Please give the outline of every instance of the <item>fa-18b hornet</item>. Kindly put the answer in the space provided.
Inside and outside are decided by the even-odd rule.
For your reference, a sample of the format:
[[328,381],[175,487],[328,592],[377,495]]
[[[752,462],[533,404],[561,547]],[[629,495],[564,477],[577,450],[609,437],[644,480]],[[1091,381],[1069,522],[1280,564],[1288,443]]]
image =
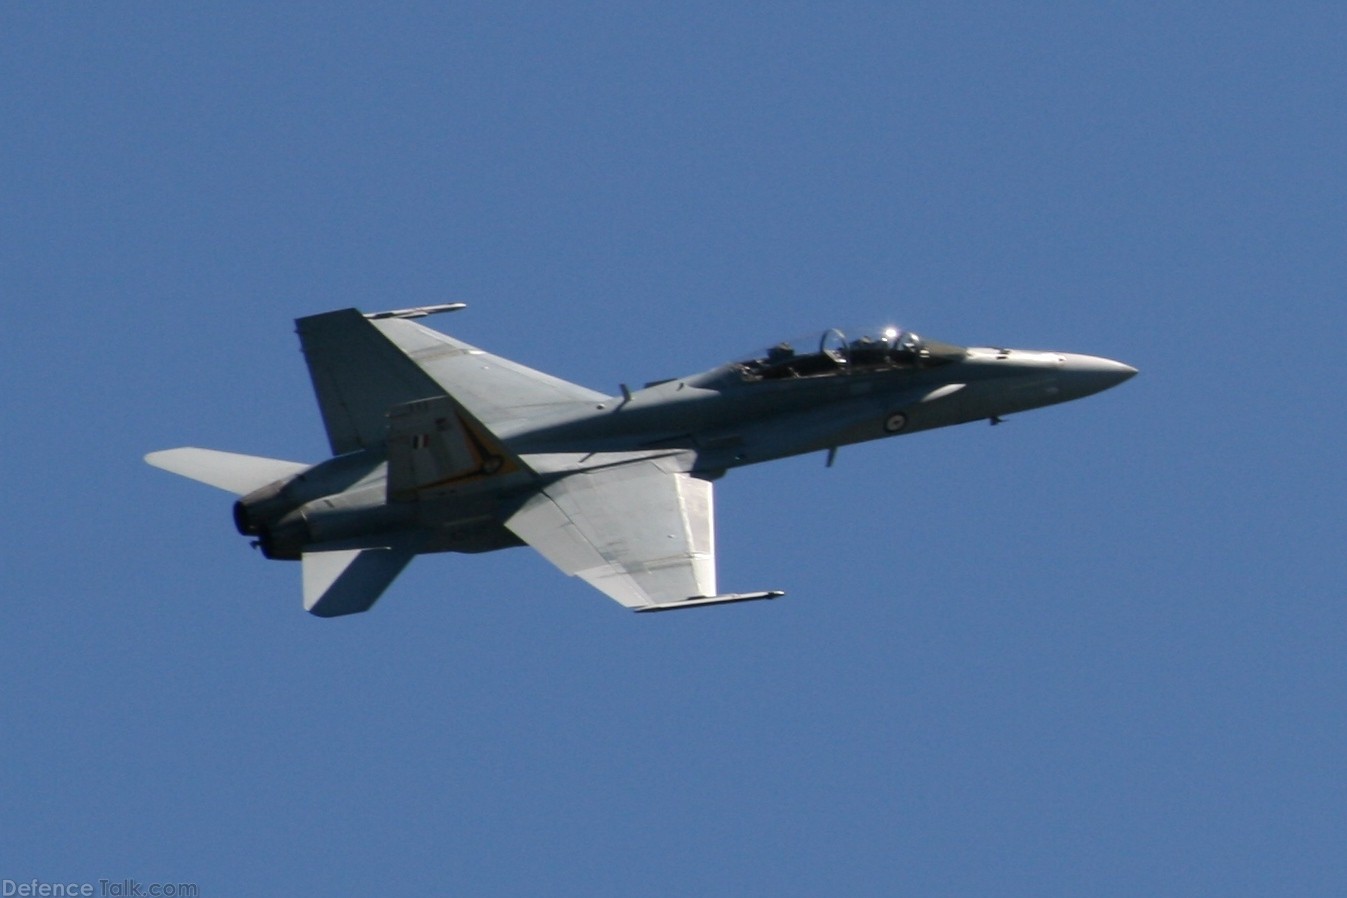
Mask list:
[[950,345],[894,327],[847,333],[833,328],[804,341],[790,341],[704,372],[607,395],[525,367],[420,325],[410,319],[463,307],[460,303],[368,314],[350,308],[297,319],[297,328],[334,458],[313,465],[190,447],[150,453],[147,463],[234,493],[234,523],[270,559],[301,560],[305,609],[326,618],[367,611],[416,554],[434,552],[483,552],[526,544],[629,609],[656,611],[779,597],[780,591],[717,593],[712,483],[731,468],[816,451],[827,451],[830,465],[839,446],[1000,416],[1087,396],[1118,384],[1137,372],[1121,362],[1079,354]]

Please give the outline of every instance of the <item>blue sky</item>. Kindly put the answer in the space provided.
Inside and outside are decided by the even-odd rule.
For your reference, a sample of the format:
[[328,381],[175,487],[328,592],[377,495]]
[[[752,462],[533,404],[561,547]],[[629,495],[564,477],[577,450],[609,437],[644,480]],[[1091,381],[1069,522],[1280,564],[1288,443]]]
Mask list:
[[[1347,886],[1347,779],[1341,365],[1347,278],[1347,11],[1338,3],[334,4],[8,4],[0,13],[0,297],[7,521],[0,577],[0,879],[195,883],[203,894],[746,895],[1341,894]],[[670,615],[634,616],[526,551],[419,558],[368,616],[324,622],[301,612],[297,567],[261,559],[231,529],[228,496],[147,467],[144,452],[183,444],[318,461],[326,446],[292,327],[294,317],[346,306],[374,309],[463,300],[472,308],[432,322],[487,349],[598,389],[686,373],[810,328],[891,321],[947,341],[1078,351],[1123,359],[1142,373],[1114,392],[1010,419],[844,449],[830,471],[820,455],[737,471],[717,486],[721,587],[789,590],[785,600]]]

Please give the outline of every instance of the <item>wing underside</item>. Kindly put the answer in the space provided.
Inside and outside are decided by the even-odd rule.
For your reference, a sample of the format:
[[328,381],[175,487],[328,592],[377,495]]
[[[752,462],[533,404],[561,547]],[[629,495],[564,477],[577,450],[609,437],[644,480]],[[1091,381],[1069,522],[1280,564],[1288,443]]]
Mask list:
[[505,525],[566,574],[577,576],[625,606],[638,610],[716,596],[712,484],[683,473],[668,473],[649,460],[568,475],[536,492]]

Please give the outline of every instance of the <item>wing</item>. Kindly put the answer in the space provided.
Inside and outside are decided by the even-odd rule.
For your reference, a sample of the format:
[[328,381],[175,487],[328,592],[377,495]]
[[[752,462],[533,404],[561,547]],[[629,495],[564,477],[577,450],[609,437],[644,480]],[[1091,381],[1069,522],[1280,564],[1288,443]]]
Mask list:
[[628,608],[646,611],[773,597],[780,592],[716,595],[712,484],[684,473],[668,473],[650,459],[568,475],[535,493],[505,525],[566,574],[577,576]]
[[506,424],[539,415],[558,407],[572,404],[603,402],[608,396],[491,354],[441,333],[404,319],[387,319],[370,322],[385,338],[404,353],[488,428],[499,431]]
[[367,316],[354,308],[296,319],[296,325],[332,451],[338,455],[366,448],[382,447],[386,434],[386,416],[392,406],[448,394],[471,416],[494,432],[505,424],[537,416],[559,406],[605,401],[604,395],[485,352],[400,317]]
[[382,446],[386,437],[386,415],[391,406],[442,394],[442,388],[403,353],[385,339],[371,322],[354,308],[296,319],[296,325],[323,420],[334,455]]

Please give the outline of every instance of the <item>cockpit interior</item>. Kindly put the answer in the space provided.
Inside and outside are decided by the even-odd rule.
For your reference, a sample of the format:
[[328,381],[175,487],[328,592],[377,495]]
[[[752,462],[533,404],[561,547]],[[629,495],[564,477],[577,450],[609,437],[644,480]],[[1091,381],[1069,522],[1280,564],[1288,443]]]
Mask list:
[[826,330],[821,335],[781,342],[748,359],[736,362],[731,366],[748,382],[796,378],[820,377],[887,369],[911,369],[932,367],[962,358],[965,354],[964,348],[921,338],[915,333],[888,325],[883,328],[853,331],[854,337],[837,328]]

